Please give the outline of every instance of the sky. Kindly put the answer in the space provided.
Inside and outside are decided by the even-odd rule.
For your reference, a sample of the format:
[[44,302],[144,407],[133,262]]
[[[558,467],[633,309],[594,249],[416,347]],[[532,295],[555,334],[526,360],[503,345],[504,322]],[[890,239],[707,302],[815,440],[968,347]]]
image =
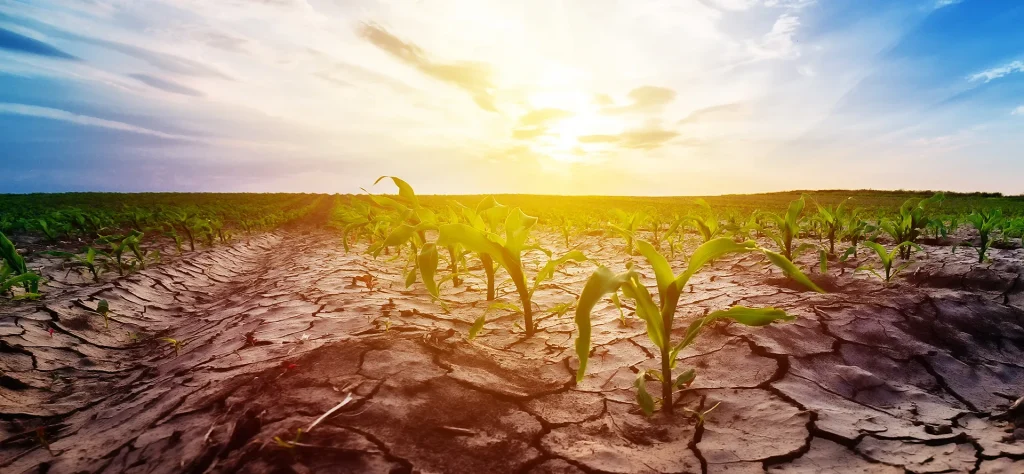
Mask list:
[[378,175],[399,175],[421,193],[456,194],[511,193],[631,195],[699,195],[807,189],[919,189],[1024,193],[1024,4],[1018,0],[525,0],[0,0],[0,192],[124,191],[379,192],[385,185],[372,186]]

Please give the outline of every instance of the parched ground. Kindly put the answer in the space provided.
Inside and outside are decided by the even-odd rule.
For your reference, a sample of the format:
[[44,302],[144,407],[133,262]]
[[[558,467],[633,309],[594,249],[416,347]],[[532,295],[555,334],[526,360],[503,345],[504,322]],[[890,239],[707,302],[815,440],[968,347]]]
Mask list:
[[[907,272],[907,279],[890,286],[834,265],[827,295],[801,291],[751,255],[722,259],[693,280],[680,305],[679,321],[733,304],[781,307],[800,317],[795,322],[763,328],[718,325],[682,354],[678,368],[695,367],[699,375],[679,406],[697,409],[720,403],[700,427],[686,411],[647,418],[635,408],[633,383],[638,370],[658,367],[642,324],[628,312],[625,325],[609,301],[595,311],[594,348],[586,380],[576,385],[572,315],[543,317],[538,334],[527,340],[514,325],[516,318],[496,310],[475,342],[463,339],[472,321],[487,308],[481,281],[469,279],[460,288],[443,287],[452,312],[446,313],[418,286],[405,290],[399,262],[342,251],[336,233],[287,230],[203,252],[128,276],[91,283],[51,267],[52,288],[43,302],[0,305],[0,472],[731,472],[1024,472],[1024,441],[1015,441],[1013,423],[996,419],[1024,390],[1024,287],[1021,283],[1022,250],[994,250],[994,263],[978,265],[970,249],[951,254],[948,247],[930,247]],[[586,263],[566,268],[534,298],[541,308],[573,300],[594,267]],[[585,238],[583,249],[618,271],[627,263],[619,239]],[[113,313],[108,327],[92,310],[100,299],[109,300]],[[353,399],[307,432],[296,434],[351,395]],[[377,278],[372,290],[354,279],[368,274]],[[184,341],[179,354],[162,337]]]

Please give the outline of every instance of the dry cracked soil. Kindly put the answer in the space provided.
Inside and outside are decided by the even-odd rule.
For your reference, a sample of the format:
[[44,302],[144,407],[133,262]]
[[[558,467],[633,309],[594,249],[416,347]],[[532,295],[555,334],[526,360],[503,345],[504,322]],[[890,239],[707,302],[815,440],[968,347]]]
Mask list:
[[[44,301],[0,305],[0,470],[4,472],[463,472],[468,473],[745,472],[1024,472],[1024,435],[1008,406],[1024,392],[1024,289],[1021,279],[1024,250],[993,250],[992,263],[978,264],[967,250],[952,254],[948,247],[927,247],[898,283],[885,285],[851,269],[871,260],[865,252],[855,263],[830,269],[831,277],[817,277],[830,291],[826,295],[799,290],[752,255],[724,258],[694,278],[682,298],[678,320],[736,304],[780,307],[799,317],[794,322],[756,329],[720,323],[680,355],[679,368],[696,367],[698,378],[679,398],[680,409],[717,406],[700,425],[687,411],[647,418],[636,408],[633,384],[637,371],[658,366],[642,323],[626,311],[625,323],[609,300],[599,304],[594,314],[594,348],[586,378],[577,385],[572,314],[542,316],[536,336],[524,339],[514,316],[493,310],[480,337],[469,343],[464,337],[474,319],[487,309],[482,282],[469,277],[460,287],[444,286],[450,313],[433,303],[420,285],[404,288],[401,263],[342,250],[336,233],[293,229],[267,234],[229,246],[206,250],[130,275],[92,283],[43,259],[51,285]],[[566,268],[536,293],[538,309],[573,300],[595,266],[587,262]],[[586,238],[581,248],[621,272],[628,260],[618,239]],[[93,309],[101,298],[111,303],[109,328]],[[350,396],[350,400],[309,430],[309,425]],[[510,284],[499,287],[499,299],[513,301]],[[541,235],[544,245],[557,246],[554,235]],[[372,289],[359,278],[374,275]]]

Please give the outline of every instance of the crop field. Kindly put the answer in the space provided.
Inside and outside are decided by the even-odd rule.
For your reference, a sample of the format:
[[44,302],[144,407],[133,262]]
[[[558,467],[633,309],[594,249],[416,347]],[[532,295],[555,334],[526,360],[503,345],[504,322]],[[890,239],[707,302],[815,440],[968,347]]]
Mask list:
[[933,192],[813,191],[697,197],[648,197],[501,195],[417,195],[411,182],[384,176],[360,195],[95,193],[0,195],[0,472],[464,472],[468,473],[721,472],[1024,472],[1024,197]]

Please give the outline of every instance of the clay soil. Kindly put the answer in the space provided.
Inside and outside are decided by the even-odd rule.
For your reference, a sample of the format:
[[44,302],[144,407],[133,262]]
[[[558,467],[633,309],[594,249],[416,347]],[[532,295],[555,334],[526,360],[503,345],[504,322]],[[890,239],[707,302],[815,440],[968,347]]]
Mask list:
[[[336,232],[296,228],[190,254],[128,276],[107,275],[98,283],[59,269],[59,263],[36,258],[29,264],[46,266],[51,285],[41,302],[0,303],[0,472],[459,472],[463,473],[690,472],[1024,472],[1024,441],[1017,441],[1008,406],[1024,392],[1024,250],[993,249],[991,263],[977,264],[973,251],[930,245],[897,283],[887,285],[852,268],[873,260],[865,250],[851,265],[833,264],[828,277],[817,276],[829,294],[802,291],[751,255],[722,259],[693,279],[680,304],[679,321],[734,304],[782,307],[799,319],[759,329],[719,324],[681,355],[678,368],[696,367],[698,378],[681,396],[675,415],[645,417],[634,404],[636,372],[659,365],[642,323],[627,311],[625,324],[610,301],[595,308],[593,353],[585,381],[576,384],[573,316],[542,316],[537,334],[528,339],[515,327],[518,317],[494,310],[482,334],[471,343],[464,338],[473,320],[487,308],[483,282],[469,277],[460,287],[443,286],[451,310],[446,314],[419,285],[404,287],[401,261],[367,257],[360,247],[344,254]],[[573,300],[595,266],[585,263],[568,267],[536,293],[538,309]],[[587,254],[621,272],[627,261],[620,239],[588,236],[579,243]],[[353,399],[297,439],[296,434],[349,396]],[[93,309],[102,298],[113,310],[108,329]],[[686,411],[716,405],[702,426]],[[515,301],[508,284],[499,288],[499,300]],[[558,248],[556,236],[541,233],[542,244]],[[179,353],[162,337],[182,341]],[[373,275],[372,290],[359,277]]]

